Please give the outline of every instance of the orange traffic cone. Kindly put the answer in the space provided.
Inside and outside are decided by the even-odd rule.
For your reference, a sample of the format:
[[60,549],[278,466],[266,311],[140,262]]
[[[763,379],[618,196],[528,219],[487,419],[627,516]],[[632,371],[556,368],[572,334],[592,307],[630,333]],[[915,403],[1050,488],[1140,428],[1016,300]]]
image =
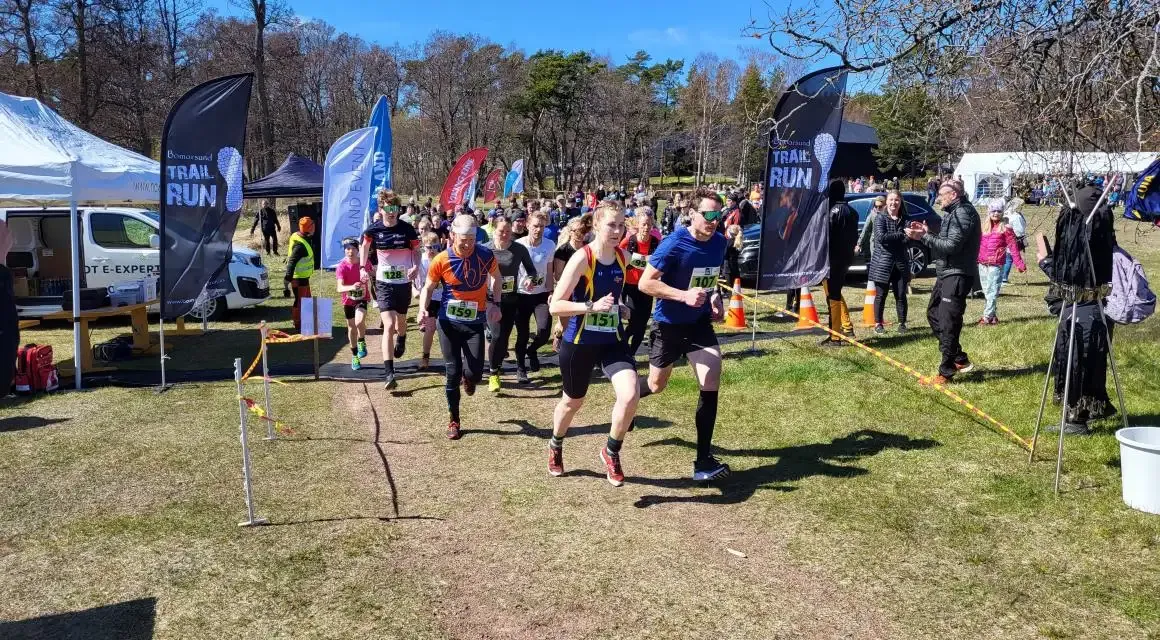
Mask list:
[[799,319],[793,330],[807,329],[812,329],[816,325],[813,323],[819,323],[819,317],[810,292],[808,287],[801,287]]
[[875,320],[874,307],[876,295],[876,286],[874,282],[868,279],[865,293],[863,310],[862,315],[862,327],[875,327]]
[[740,279],[736,278],[734,284],[727,313],[725,319],[725,327],[735,329],[745,329],[747,326],[743,299],[741,293],[741,286]]

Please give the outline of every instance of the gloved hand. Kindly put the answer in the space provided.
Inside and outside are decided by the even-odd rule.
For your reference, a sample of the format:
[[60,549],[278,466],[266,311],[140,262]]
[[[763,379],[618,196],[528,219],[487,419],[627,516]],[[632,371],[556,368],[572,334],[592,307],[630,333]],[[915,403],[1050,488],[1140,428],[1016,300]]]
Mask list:
[[284,287],[283,292],[283,296],[284,298],[288,298],[292,297],[289,287]]

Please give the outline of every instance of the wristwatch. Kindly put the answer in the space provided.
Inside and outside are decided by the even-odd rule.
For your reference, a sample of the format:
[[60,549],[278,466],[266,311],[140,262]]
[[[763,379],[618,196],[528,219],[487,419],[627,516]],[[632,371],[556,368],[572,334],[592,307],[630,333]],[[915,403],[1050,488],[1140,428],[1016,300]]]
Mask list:
[[587,312],[592,312],[594,304],[592,301],[586,301],[585,303],[585,307]]

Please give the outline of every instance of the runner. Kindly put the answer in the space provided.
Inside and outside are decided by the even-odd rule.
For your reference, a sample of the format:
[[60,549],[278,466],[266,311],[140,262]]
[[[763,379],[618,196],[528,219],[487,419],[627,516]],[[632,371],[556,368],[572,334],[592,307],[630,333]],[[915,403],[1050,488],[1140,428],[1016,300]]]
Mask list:
[[360,262],[368,273],[373,272],[369,260],[370,247],[374,246],[377,258],[377,267],[373,268],[377,304],[383,320],[382,350],[384,361],[384,387],[390,390],[397,386],[394,368],[394,360],[401,357],[405,350],[407,319],[411,298],[411,282],[418,272],[419,258],[419,237],[413,226],[399,219],[400,208],[398,196],[389,190],[379,192],[378,201],[382,218],[364,231],[360,254]]
[[[487,303],[488,291],[495,300],[502,299],[502,281],[495,258],[490,249],[476,244],[474,220],[468,215],[458,215],[451,226],[451,245],[433,259],[429,268],[426,282],[420,296],[420,324],[429,330],[437,326],[445,365],[445,389],[450,416],[446,435],[453,440],[460,438],[460,383],[468,396],[474,395],[476,384],[482,379],[484,321],[498,322],[500,318],[499,306]],[[440,288],[443,300],[436,318],[427,309],[435,290]]]
[[[489,323],[490,342],[488,346],[489,368],[489,391],[498,392],[501,388],[502,363],[507,354],[512,329],[517,321],[519,306],[517,290],[526,286],[525,280],[536,278],[538,273],[526,247],[513,241],[513,223],[504,217],[495,220],[495,231],[494,240],[485,246],[492,250],[499,267],[502,283],[502,295],[499,304],[501,318],[495,323]],[[527,382],[525,373],[520,378],[520,382]],[[522,372],[522,363],[519,368]]]
[[347,321],[349,342],[352,354],[351,361],[352,370],[361,370],[361,359],[367,355],[365,317],[367,309],[367,292],[368,278],[365,271],[358,267],[359,240],[352,237],[344,239],[342,243],[346,255],[336,267],[337,292],[341,293],[344,315]]
[[549,472],[555,477],[563,474],[563,440],[575,415],[583,405],[595,366],[599,365],[611,383],[615,396],[609,435],[599,454],[606,471],[606,478],[613,486],[621,486],[625,480],[620,461],[621,446],[638,401],[638,385],[635,364],[625,350],[620,319],[620,303],[627,261],[624,252],[617,247],[617,240],[623,232],[624,216],[620,206],[612,203],[601,203],[594,214],[595,238],[570,258],[554,291],[550,307],[552,315],[560,317],[566,324],[560,348],[560,365],[564,392],[553,414],[553,431],[549,445]]
[[[414,282],[416,288],[415,293],[416,297],[420,296],[431,263],[438,254],[443,251],[443,246],[437,234],[429,230],[421,236],[423,245],[419,271]],[[434,329],[425,329],[421,327],[422,339],[422,356],[420,360],[419,370],[426,370],[430,365],[430,353],[435,334]],[[442,290],[438,289],[432,293],[432,298],[427,307],[428,316],[437,316],[442,299]],[[422,316],[421,309],[418,316]]]
[[721,354],[712,323],[723,315],[723,305],[717,284],[727,240],[716,231],[721,219],[722,200],[715,192],[703,187],[696,190],[690,204],[690,225],[677,230],[665,238],[651,256],[639,282],[639,291],[656,299],[655,326],[650,343],[650,368],[648,380],[641,383],[640,397],[660,392],[667,386],[674,363],[685,354],[693,368],[701,392],[695,416],[697,435],[697,457],[694,463],[694,480],[704,482],[728,475],[729,467],[711,456],[712,437],[716,418],[721,367]]
[[[522,239],[528,235],[527,222],[529,214],[522,210],[516,210],[511,217],[512,223],[512,234],[515,239]],[[527,205],[529,209],[538,210],[538,205],[535,201],[531,201]]]
[[[556,251],[556,244],[544,236],[549,219],[543,211],[536,211],[529,216],[528,229],[529,235],[516,241],[527,248],[536,272],[531,275],[522,267],[519,274],[518,309],[516,321],[516,333],[517,379],[522,384],[529,382],[527,372],[539,372],[540,365],[537,351],[550,341],[552,319],[548,307],[549,293],[555,285],[552,265]],[[531,317],[536,317],[537,332],[529,342]]]
[[643,207],[633,219],[629,233],[619,245],[629,256],[629,268],[626,277],[624,304],[628,307],[630,315],[626,335],[626,341],[629,355],[634,357],[643,341],[653,309],[653,299],[640,291],[638,284],[641,276],[647,264],[647,258],[657,250],[661,240],[653,235],[654,225],[650,210]]

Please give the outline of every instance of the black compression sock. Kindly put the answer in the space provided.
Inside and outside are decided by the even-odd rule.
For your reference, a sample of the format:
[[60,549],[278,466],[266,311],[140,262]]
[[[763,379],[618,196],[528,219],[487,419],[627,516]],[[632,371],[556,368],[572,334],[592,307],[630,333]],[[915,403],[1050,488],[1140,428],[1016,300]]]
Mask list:
[[357,355],[357,347],[354,346],[350,347],[350,348],[352,355]]
[[385,360],[384,363],[385,374],[390,374],[394,373],[394,364],[393,360]]
[[718,410],[718,391],[700,391],[695,417],[697,436],[697,459],[702,460],[710,458],[713,433]]
[[639,398],[642,399],[652,394],[652,392],[649,386],[647,377],[639,377],[638,380],[638,386]]
[[551,435],[549,444],[551,448],[559,449],[563,447],[564,437],[556,437],[555,435]]
[[609,452],[613,454],[619,454],[623,442],[619,440],[616,440],[609,435],[606,442],[606,447]]
[[461,392],[459,386],[454,386],[456,387],[446,389],[446,395],[450,416],[450,420],[456,422],[460,421],[459,405],[460,405]]

